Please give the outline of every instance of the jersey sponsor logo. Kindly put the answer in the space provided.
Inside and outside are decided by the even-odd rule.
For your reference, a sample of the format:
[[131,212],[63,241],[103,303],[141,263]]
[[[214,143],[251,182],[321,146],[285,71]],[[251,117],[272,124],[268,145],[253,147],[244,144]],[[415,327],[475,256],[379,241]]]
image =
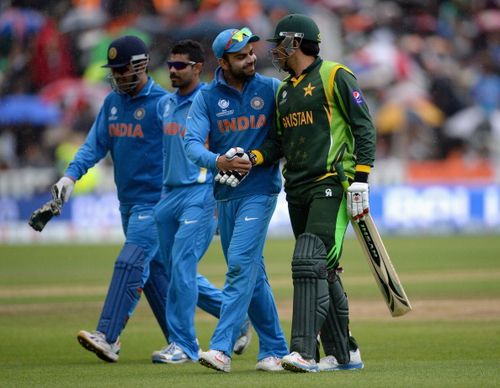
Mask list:
[[117,115],[118,111],[117,107],[113,106],[110,111],[110,116],[108,118],[109,121],[114,121],[118,119]]
[[325,197],[332,197],[332,189],[328,188],[326,189],[325,190]]
[[141,125],[140,124],[124,123],[110,123],[108,126],[108,132],[110,137],[118,137],[143,138],[144,136]]
[[364,101],[360,92],[361,91],[355,90],[352,93],[353,98],[356,104],[362,104]]
[[170,106],[171,106],[170,102],[168,103],[167,103],[164,110],[163,117],[165,117],[169,114],[170,110]]
[[178,134],[182,137],[184,137],[186,132],[186,127],[181,126],[179,123],[173,122],[167,122],[169,123],[164,123],[163,130],[164,134],[167,135],[174,136]]
[[223,99],[219,99],[218,104],[219,107],[224,110],[228,108],[230,104],[229,100]]
[[306,111],[304,112],[294,112],[282,117],[281,119],[283,128],[286,128],[314,124],[313,113],[312,111]]
[[259,116],[254,115],[235,117],[229,119],[225,119],[217,120],[217,124],[220,132],[223,133],[240,131],[244,131],[248,129],[259,129],[263,127],[266,123],[266,116],[263,114],[257,115]]
[[140,108],[136,109],[133,115],[136,120],[142,120],[144,117],[146,113],[144,108]]
[[287,101],[286,96],[287,96],[287,92],[285,89],[281,94],[281,98],[279,102],[279,104],[282,104],[286,102]]
[[223,99],[219,99],[218,103],[217,105],[223,110],[221,111],[216,113],[216,115],[217,117],[226,116],[232,115],[234,113],[234,109],[229,110],[226,108],[228,108],[230,104],[229,100]]
[[256,110],[261,110],[264,106],[264,100],[260,97],[256,96],[252,98],[250,103],[252,108]]

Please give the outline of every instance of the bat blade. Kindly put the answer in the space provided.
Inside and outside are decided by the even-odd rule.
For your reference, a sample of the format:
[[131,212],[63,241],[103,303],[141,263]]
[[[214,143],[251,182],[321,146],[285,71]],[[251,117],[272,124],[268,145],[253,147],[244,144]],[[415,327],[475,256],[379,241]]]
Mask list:
[[365,219],[358,222],[352,222],[356,235],[366,256],[370,268],[392,316],[395,317],[401,316],[411,311],[412,307],[396,272],[375,224],[370,214],[366,214]]

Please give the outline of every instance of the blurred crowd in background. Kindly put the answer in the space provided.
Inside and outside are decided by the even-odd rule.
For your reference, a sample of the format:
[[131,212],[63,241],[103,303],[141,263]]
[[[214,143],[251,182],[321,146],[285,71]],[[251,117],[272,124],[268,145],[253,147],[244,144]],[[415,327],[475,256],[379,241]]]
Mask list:
[[[23,167],[59,167],[61,172],[85,137],[105,96],[110,90],[105,79],[107,71],[100,66],[105,63],[107,46],[115,37],[132,33],[146,41],[150,48],[150,73],[165,89],[170,89],[166,60],[172,41],[189,38],[201,41],[206,49],[205,81],[212,79],[216,63],[210,48],[212,40],[223,28],[247,26],[263,38],[271,37],[276,21],[290,12],[307,13],[316,20],[321,30],[321,57],[344,63],[356,73],[375,121],[378,132],[377,160],[394,159],[406,161],[487,159],[500,162],[500,0],[397,0],[387,1],[365,0],[191,0],[73,0],[15,1],[2,1],[0,8],[0,171]],[[268,52],[270,45],[263,39],[256,46],[259,72],[283,78],[272,66]]]

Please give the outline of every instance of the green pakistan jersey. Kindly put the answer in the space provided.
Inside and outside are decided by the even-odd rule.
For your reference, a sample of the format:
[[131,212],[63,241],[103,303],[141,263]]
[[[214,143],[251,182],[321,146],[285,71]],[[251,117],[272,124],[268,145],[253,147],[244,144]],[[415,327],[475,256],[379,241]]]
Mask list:
[[353,73],[343,65],[317,58],[299,77],[288,76],[281,84],[276,96],[277,112],[276,118],[277,122],[268,139],[256,152],[257,164],[274,162],[282,157],[286,159],[283,171],[286,191],[298,186],[309,186],[335,174],[334,164],[341,162],[347,176],[353,178],[356,171],[367,177],[374,162],[376,134],[368,109]]

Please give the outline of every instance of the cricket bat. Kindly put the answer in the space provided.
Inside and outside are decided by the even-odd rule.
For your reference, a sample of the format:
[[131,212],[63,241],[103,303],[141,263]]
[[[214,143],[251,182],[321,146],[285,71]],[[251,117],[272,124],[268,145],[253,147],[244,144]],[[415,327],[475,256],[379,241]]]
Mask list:
[[[369,212],[363,219],[356,222],[351,222],[359,243],[366,256],[370,269],[389,309],[392,316],[395,317],[401,316],[411,311],[412,307],[398,276],[376,226]],[[349,184],[345,176],[341,165],[337,164],[336,170],[344,188],[346,191]]]

